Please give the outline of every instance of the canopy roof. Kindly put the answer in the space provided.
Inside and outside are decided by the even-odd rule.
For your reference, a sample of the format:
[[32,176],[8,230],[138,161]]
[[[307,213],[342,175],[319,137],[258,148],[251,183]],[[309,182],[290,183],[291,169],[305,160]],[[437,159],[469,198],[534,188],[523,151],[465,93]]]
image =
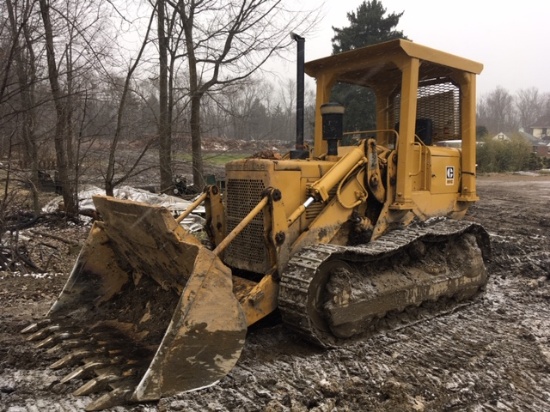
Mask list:
[[365,86],[370,86],[382,80],[386,83],[393,79],[399,82],[401,75],[398,65],[409,59],[418,58],[421,62],[421,79],[448,77],[451,73],[459,71],[479,74],[484,66],[480,63],[402,39],[397,39],[348,51],[305,63],[305,72],[316,79],[321,75],[335,76],[338,81]]

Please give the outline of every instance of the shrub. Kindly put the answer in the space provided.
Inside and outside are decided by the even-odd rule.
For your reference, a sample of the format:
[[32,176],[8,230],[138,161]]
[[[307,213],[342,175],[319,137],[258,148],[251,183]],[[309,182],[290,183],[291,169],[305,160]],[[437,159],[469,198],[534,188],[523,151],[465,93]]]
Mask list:
[[540,163],[533,157],[537,158],[532,152],[531,146],[525,139],[516,136],[508,140],[494,140],[490,138],[486,138],[484,144],[477,146],[477,163],[479,172],[507,172],[523,170],[536,170],[540,169]]

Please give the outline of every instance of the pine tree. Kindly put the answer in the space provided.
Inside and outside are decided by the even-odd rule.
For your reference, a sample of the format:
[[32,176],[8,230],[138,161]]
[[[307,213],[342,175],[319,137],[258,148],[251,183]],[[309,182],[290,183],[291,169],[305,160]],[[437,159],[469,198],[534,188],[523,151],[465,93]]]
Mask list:
[[[332,42],[334,54],[398,38],[407,38],[402,31],[394,30],[404,12],[386,15],[386,10],[380,1],[372,0],[362,2],[356,11],[347,13],[349,26],[341,28],[332,27],[335,33]],[[345,125],[345,130],[366,130],[375,128],[375,100],[374,95],[370,90],[356,86],[344,84],[336,84],[332,93],[332,99],[346,106]]]

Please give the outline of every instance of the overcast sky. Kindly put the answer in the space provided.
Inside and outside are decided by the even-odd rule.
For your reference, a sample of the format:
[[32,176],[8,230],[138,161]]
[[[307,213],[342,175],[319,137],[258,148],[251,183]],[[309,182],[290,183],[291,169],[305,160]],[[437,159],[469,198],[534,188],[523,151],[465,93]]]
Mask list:
[[[486,0],[381,0],[382,4],[387,10],[387,14],[404,11],[397,29],[402,30],[408,38],[418,43],[480,62],[485,66],[478,80],[478,98],[494,90],[498,86],[502,86],[514,95],[518,90],[536,87],[541,92],[550,92],[550,52],[548,28],[550,24],[550,0],[523,0],[518,2]],[[317,31],[306,36],[306,61],[332,54],[331,39],[334,34],[332,27],[348,27],[347,12],[356,10],[363,0],[327,0],[323,3],[319,0],[302,0],[304,7],[318,7],[322,4],[322,20]],[[293,72],[287,68],[287,72]]]

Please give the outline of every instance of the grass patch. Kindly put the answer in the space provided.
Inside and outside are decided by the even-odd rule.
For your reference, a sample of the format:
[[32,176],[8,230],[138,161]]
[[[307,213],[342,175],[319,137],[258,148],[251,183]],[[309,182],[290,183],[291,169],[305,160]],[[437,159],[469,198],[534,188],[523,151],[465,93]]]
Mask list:
[[[206,166],[223,166],[227,163],[233,160],[241,159],[251,156],[247,153],[239,153],[217,152],[203,152],[203,161]],[[192,159],[192,155],[189,153],[184,153],[177,156],[177,160],[191,163]]]

